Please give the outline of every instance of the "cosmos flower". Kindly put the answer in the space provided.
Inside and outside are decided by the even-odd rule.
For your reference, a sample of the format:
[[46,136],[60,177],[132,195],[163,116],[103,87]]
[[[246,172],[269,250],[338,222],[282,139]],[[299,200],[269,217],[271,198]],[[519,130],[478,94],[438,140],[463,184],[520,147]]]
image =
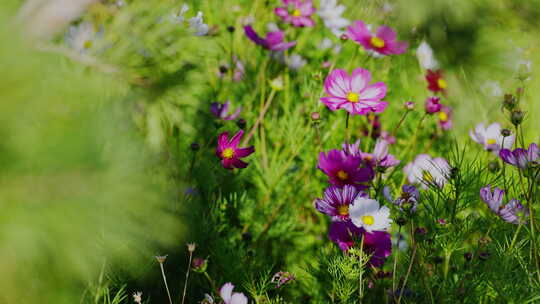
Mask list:
[[248,156],[254,152],[255,150],[253,146],[246,148],[237,148],[243,135],[244,131],[240,129],[229,141],[229,133],[225,132],[221,133],[218,137],[218,142],[216,152],[217,156],[222,159],[222,163],[223,167],[227,169],[240,168],[244,168],[248,166],[248,164],[239,159]]
[[285,23],[289,23],[296,27],[311,27],[315,25],[315,22],[311,19],[311,15],[316,11],[311,0],[281,0],[284,6],[276,8],[274,11],[276,15],[282,18]]
[[220,289],[219,293],[225,304],[247,304],[248,300],[246,296],[242,293],[233,292],[234,286],[232,283],[225,283]]
[[381,56],[396,54],[401,54],[405,52],[408,46],[406,42],[397,41],[397,35],[395,31],[389,27],[385,26],[382,26],[378,28],[375,34],[372,34],[368,27],[363,21],[354,21],[352,26],[347,27],[347,33],[348,37],[360,44],[370,53]]
[[500,124],[496,123],[492,123],[486,128],[483,123],[479,123],[474,130],[470,130],[469,134],[472,139],[483,146],[485,150],[491,151],[498,156],[500,149],[509,149],[513,146],[515,139],[515,135],[511,134],[510,136],[504,137],[501,133],[501,128]]
[[240,115],[242,108],[238,107],[234,113],[230,114],[227,113],[229,113],[230,101],[226,101],[224,104],[218,103],[220,102],[215,102],[211,104],[210,109],[213,115],[217,118],[225,120],[235,120]]
[[345,33],[344,28],[350,24],[350,21],[342,16],[342,15],[346,8],[344,5],[338,4],[337,0],[320,0],[320,7],[317,13],[322,20],[324,24],[332,33],[338,37]]
[[279,51],[283,51],[292,47],[296,45],[296,41],[290,42],[284,42],[284,33],[281,31],[274,31],[267,33],[267,35],[264,39],[258,35],[250,25],[244,27],[245,34],[248,38],[258,45],[259,45],[268,50],[277,52]]
[[514,199],[510,200],[510,202],[503,206],[502,204],[504,196],[504,190],[496,187],[492,189],[490,185],[488,185],[480,189],[480,196],[481,198],[495,214],[505,221],[509,223],[516,224],[524,223],[528,215],[528,211],[518,200]]
[[512,151],[508,149],[500,149],[499,155],[502,159],[505,162],[521,169],[526,169],[534,165],[538,165],[539,163],[538,159],[540,158],[540,150],[537,144],[533,143],[534,144],[529,145],[528,149],[518,148]]
[[82,22],[77,25],[70,26],[66,35],[65,40],[69,47],[81,53],[85,53],[89,51],[92,47],[95,41],[98,36],[98,32],[96,32],[95,27],[92,23],[88,22]]
[[442,106],[440,103],[440,98],[432,96],[433,97],[428,97],[425,102],[425,107],[426,113],[431,114],[433,114],[438,112],[441,110]]
[[487,186],[480,189],[480,196],[481,198],[488,206],[494,213],[498,214],[503,201],[504,194],[504,190],[501,189],[497,187],[493,187],[493,191],[490,185]]
[[332,222],[330,226],[328,235],[331,240],[338,245],[342,251],[347,251],[357,243],[357,247],[360,247],[360,242],[363,240],[362,247],[365,252],[371,255],[370,264],[376,267],[382,266],[385,260],[391,253],[392,246],[391,241],[391,237],[389,233],[382,231],[375,231],[371,233],[368,233],[363,229],[356,226],[350,221],[344,222]]
[[419,184],[423,189],[427,189],[429,185],[434,185],[440,188],[444,186],[447,181],[449,175],[450,167],[445,159],[439,157],[433,158],[426,154],[418,154],[415,160],[406,165],[403,170],[407,176],[409,182],[413,184]]
[[376,200],[364,197],[357,197],[349,208],[349,215],[353,224],[364,229],[369,233],[376,231],[384,231],[390,227],[391,222],[389,208],[385,206],[380,207],[378,201]]
[[282,286],[290,282],[295,280],[296,278],[293,274],[289,272],[280,271],[276,273],[275,273],[271,280],[271,283],[275,283],[276,284],[276,288],[280,288]]
[[430,69],[428,69],[425,77],[428,83],[428,90],[432,91],[433,92],[441,92],[445,91],[447,87],[447,83],[445,79],[443,77],[442,72],[443,71],[439,70],[434,71]]
[[322,213],[329,215],[333,221],[344,221],[349,220],[349,206],[360,194],[361,196],[366,195],[362,192],[359,192],[354,186],[350,185],[344,185],[342,189],[332,185],[325,190],[323,199],[316,198],[315,203],[315,208]]
[[307,62],[301,55],[297,54],[291,54],[291,55],[286,58],[285,57],[285,62],[290,69],[296,71],[298,70],[307,64]]
[[203,13],[199,11],[196,16],[192,17],[193,18],[186,19],[185,15],[189,9],[189,5],[183,4],[179,12],[173,14],[170,18],[173,23],[178,24],[183,24],[187,23],[189,25],[189,29],[192,31],[195,36],[203,36],[207,34],[209,30],[209,26],[204,23],[203,17]]
[[386,199],[399,207],[403,211],[407,211],[412,213],[416,212],[417,207],[420,194],[417,188],[413,185],[406,184],[402,186],[402,192],[400,196],[394,199],[390,192],[390,187],[386,186],[383,189],[383,194]]
[[362,151],[361,151],[359,146],[360,144],[360,139],[358,139],[355,143],[351,144],[347,143],[349,142],[344,142],[342,145],[343,152],[348,155],[350,155],[361,158],[361,155]]
[[344,108],[349,114],[365,115],[371,112],[380,113],[384,111],[388,103],[380,100],[386,96],[387,87],[383,82],[379,82],[372,84],[368,84],[371,80],[371,74],[368,70],[360,68],[355,68],[350,77],[343,69],[337,69],[331,72],[325,80],[324,87],[325,91],[328,96],[320,99],[324,104],[333,111]]
[[440,112],[439,110],[438,115],[439,120],[438,122],[440,126],[443,130],[449,130],[452,128],[453,124],[452,118],[453,114],[452,112],[452,108],[447,106],[442,106]]
[[389,144],[386,140],[382,139],[378,139],[376,142],[373,153],[360,152],[360,155],[365,162],[369,163],[373,167],[378,167],[387,168],[392,167],[397,165],[401,162],[396,159],[393,155],[389,154],[388,149]]
[[361,158],[350,155],[348,155],[342,151],[338,150],[331,150],[326,154],[322,151],[319,156],[319,161],[318,168],[326,174],[329,178],[329,183],[340,188],[346,185],[352,185],[360,190],[366,188],[365,184],[373,178],[373,171],[371,167],[360,167],[361,163]]
[[[241,60],[239,60],[237,56],[233,55],[232,59],[234,67],[232,72],[233,74],[231,79],[235,82],[240,82],[243,78],[245,73],[245,69],[244,65]],[[225,64],[221,66],[225,68],[220,68],[217,73],[218,78],[224,78],[227,74],[228,71],[231,67],[229,63],[225,63]]]
[[416,55],[420,65],[423,69],[430,70],[436,69],[438,66],[438,62],[435,57],[432,48],[425,40],[421,42],[416,51]]

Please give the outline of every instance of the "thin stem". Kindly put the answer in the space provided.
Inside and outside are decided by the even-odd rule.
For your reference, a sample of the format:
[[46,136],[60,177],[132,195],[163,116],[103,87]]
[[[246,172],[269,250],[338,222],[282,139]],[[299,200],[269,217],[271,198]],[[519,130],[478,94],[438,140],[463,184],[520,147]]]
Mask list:
[[182,304],[184,303],[185,299],[185,298],[187,287],[189,276],[191,265],[192,257],[192,253],[193,252],[189,251],[189,260],[187,269],[185,282],[183,292],[182,300]]
[[364,256],[363,248],[364,240],[364,235],[362,234],[361,242],[360,247],[360,252],[361,256],[360,261],[361,265],[360,263],[361,270],[360,268],[359,285],[359,297],[360,303],[362,303],[363,295],[363,278],[364,268],[363,270],[364,264],[364,260],[363,262]]
[[391,134],[393,135],[391,136],[395,136],[398,130],[404,121],[410,111],[408,109],[403,115],[398,123],[394,129]]
[[164,270],[163,263],[160,262],[159,264],[160,264],[161,271],[164,282],[166,289],[170,304],[174,303],[172,301],[172,300],[170,292],[168,286],[166,276]]
[[406,285],[408,277],[411,272],[414,261],[416,255],[417,249],[417,245],[415,242],[414,246],[413,251],[406,275],[403,283],[399,293],[400,293],[398,300],[398,304],[400,304],[403,293],[403,291]]
[[509,247],[508,251],[511,252],[514,246],[517,239],[517,237],[523,225],[521,222],[520,223],[517,228],[515,233],[514,234],[512,241]]
[[398,233],[396,245],[396,256],[394,260],[393,270],[392,287],[393,294],[395,293],[396,289],[396,280],[395,282],[396,276],[396,272],[399,255],[400,250],[399,249],[399,245],[401,233],[401,229],[402,227],[400,224],[398,231]]
[[345,124],[346,137],[346,141],[348,142],[350,138],[349,126],[349,122],[350,114],[351,113],[347,112]]
[[257,120],[246,137],[242,143],[242,145],[246,145],[250,140],[253,136],[257,128],[261,123],[264,118],[265,115],[269,108],[271,103],[274,98],[276,92],[273,88],[268,98],[261,111]]

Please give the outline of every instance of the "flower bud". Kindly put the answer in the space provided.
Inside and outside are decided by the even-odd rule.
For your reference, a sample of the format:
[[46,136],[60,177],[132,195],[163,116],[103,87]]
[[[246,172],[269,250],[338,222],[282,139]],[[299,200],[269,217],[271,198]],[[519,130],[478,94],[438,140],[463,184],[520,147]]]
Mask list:
[[464,255],[465,260],[467,261],[471,261],[473,256],[471,252],[466,252]]
[[227,31],[231,33],[233,33],[235,31],[235,27],[231,25],[232,26],[227,26]]
[[414,107],[415,105],[413,101],[406,101],[404,105],[405,109],[411,111],[409,110],[414,110]]
[[187,244],[188,250],[191,254],[192,253],[194,252],[197,246],[196,243],[189,243]]
[[520,125],[522,122],[525,115],[524,112],[518,109],[517,110],[513,110],[511,114],[511,122],[516,126]]
[[198,151],[200,149],[200,145],[196,142],[193,142],[190,146],[191,150],[194,151]]
[[400,217],[396,219],[396,224],[400,226],[404,226],[406,223],[406,219],[402,217]]
[[503,129],[501,130],[501,134],[503,137],[507,137],[511,135],[511,131],[508,129]]
[[500,167],[500,165],[498,161],[496,160],[492,161],[490,161],[488,165],[488,169],[490,172],[495,173],[499,171]]
[[349,39],[348,35],[344,33],[344,35],[343,33],[340,37],[341,41],[347,41]]
[[205,272],[208,264],[206,259],[200,258],[194,258],[191,266],[194,271],[201,273]]
[[503,104],[504,108],[510,111],[512,111],[517,105],[517,100],[515,96],[511,94],[505,94]]
[[228,67],[224,65],[220,65],[222,66],[219,66],[219,70],[221,74],[224,74],[228,72]]
[[320,113],[318,112],[312,112],[311,115],[311,119],[315,122],[319,121],[320,119]]
[[236,123],[237,125],[240,129],[244,129],[247,123],[245,119],[241,118],[239,119],[238,119]]
[[489,252],[480,252],[478,258],[483,261],[486,261],[490,256]]

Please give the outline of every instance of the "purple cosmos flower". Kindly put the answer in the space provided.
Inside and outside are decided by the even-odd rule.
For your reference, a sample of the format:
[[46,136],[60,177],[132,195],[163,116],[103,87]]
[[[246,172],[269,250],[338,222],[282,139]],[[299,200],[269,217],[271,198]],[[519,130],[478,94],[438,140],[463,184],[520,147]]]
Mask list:
[[245,35],[251,40],[258,45],[259,45],[268,50],[277,52],[286,50],[296,45],[296,41],[290,42],[284,42],[284,33],[281,31],[274,31],[267,33],[267,35],[264,39],[258,35],[250,25],[244,27]]
[[388,153],[388,141],[380,139],[376,143],[373,153],[359,152],[363,160],[371,165],[371,166],[376,167],[389,168],[397,165],[401,162],[392,155]]
[[509,149],[513,146],[515,139],[515,135],[511,134],[510,136],[504,137],[501,133],[501,125],[497,123],[493,123],[486,127],[485,128],[484,123],[479,123],[475,128],[469,132],[470,137],[476,142],[484,146],[485,150],[491,151],[498,156],[500,149]]
[[218,118],[225,120],[233,120],[239,117],[242,108],[240,107],[233,113],[232,114],[228,114],[230,105],[230,101],[227,101],[223,104],[216,102],[215,102],[211,104],[210,109],[213,115]]
[[528,210],[516,199],[512,199],[510,202],[502,207],[499,212],[499,216],[505,221],[509,223],[517,225],[521,223],[525,223],[527,218],[529,214]]
[[253,146],[245,148],[237,148],[243,135],[244,131],[240,129],[229,141],[229,133],[225,132],[221,133],[218,137],[218,142],[216,152],[217,156],[222,159],[222,163],[223,167],[227,169],[240,168],[244,168],[248,166],[248,164],[239,159],[245,157],[246,157],[253,153],[255,150]]
[[434,185],[440,188],[444,186],[447,181],[450,171],[450,167],[445,159],[439,157],[437,158],[433,158],[426,154],[419,154],[414,161],[405,166],[403,170],[407,176],[409,182],[413,184],[420,184],[422,188],[426,189],[430,185]]
[[290,23],[296,27],[311,27],[315,25],[315,22],[309,17],[316,11],[311,0],[281,0],[284,6],[276,8],[274,11],[276,15],[282,18],[285,23]]
[[360,157],[361,159],[361,154],[362,152],[359,147],[360,143],[360,140],[357,140],[356,142],[352,144],[348,144],[347,142],[344,142],[342,145],[343,152],[347,154],[347,155],[351,155],[356,157]]
[[518,200],[514,199],[510,200],[509,204],[502,206],[504,195],[504,190],[494,187],[492,191],[490,184],[485,187],[481,188],[480,193],[481,198],[489,207],[493,212],[499,216],[505,221],[509,223],[516,224],[524,223],[528,216],[528,212],[522,204]]
[[408,46],[406,42],[397,41],[397,35],[395,31],[389,27],[385,26],[382,26],[378,28],[375,34],[372,34],[367,25],[361,21],[354,21],[352,25],[347,28],[347,34],[350,38],[363,46],[367,51],[380,56],[396,54],[401,54],[405,52]]
[[439,122],[438,122],[442,129],[444,130],[448,130],[452,128],[453,124],[452,119],[453,115],[452,110],[450,107],[446,106],[442,106],[441,109],[438,114]]
[[350,185],[344,185],[342,189],[332,185],[325,190],[323,199],[316,198],[315,203],[315,208],[322,213],[326,214],[332,217],[332,221],[344,221],[349,220],[349,207],[351,203],[355,200],[357,196],[365,196],[366,194],[357,190],[354,186]]
[[426,113],[431,114],[433,114],[438,112],[441,110],[442,106],[439,102],[440,102],[440,98],[436,97],[429,97],[426,99],[425,106]]
[[402,192],[400,196],[394,199],[390,192],[390,187],[386,186],[383,189],[383,194],[386,199],[399,207],[403,211],[407,211],[412,213],[416,212],[417,207],[420,194],[418,190],[415,186],[406,184],[402,186]]
[[333,242],[337,244],[342,251],[346,251],[355,246],[355,242],[359,248],[360,244],[359,244],[363,236],[363,243],[362,247],[366,253],[368,253],[372,255],[370,259],[370,264],[376,267],[382,266],[385,260],[391,253],[392,246],[391,241],[391,237],[389,233],[382,231],[375,231],[372,233],[367,233],[364,229],[357,227],[349,221],[345,222],[332,222],[329,229],[329,237]]
[[521,169],[526,169],[533,165],[538,165],[539,161],[538,160],[540,156],[540,150],[537,144],[533,143],[527,149],[519,148],[512,151],[508,149],[500,149],[499,155],[503,160],[505,162]]
[[481,198],[488,206],[494,213],[499,214],[500,207],[501,207],[504,195],[504,190],[501,189],[496,187],[491,190],[491,186],[489,185],[480,189],[480,196]]
[[220,289],[220,295],[223,300],[225,304],[247,304],[248,300],[246,296],[242,293],[233,293],[234,285],[231,283],[225,283]]
[[338,187],[342,187],[345,185],[352,185],[360,190],[366,188],[366,185],[360,184],[368,182],[373,178],[373,171],[371,167],[360,167],[361,163],[361,158],[349,155],[339,150],[331,150],[326,154],[321,152],[319,156],[319,161],[318,168],[326,174],[329,178],[329,183]]
[[379,82],[372,84],[368,84],[371,80],[371,74],[367,69],[358,68],[353,70],[351,77],[343,69],[337,69],[331,72],[327,77],[324,84],[325,91],[328,96],[320,99],[324,104],[333,111],[342,108],[352,114],[365,115],[371,112],[382,113],[389,103],[380,100],[386,96],[387,87],[383,82]]

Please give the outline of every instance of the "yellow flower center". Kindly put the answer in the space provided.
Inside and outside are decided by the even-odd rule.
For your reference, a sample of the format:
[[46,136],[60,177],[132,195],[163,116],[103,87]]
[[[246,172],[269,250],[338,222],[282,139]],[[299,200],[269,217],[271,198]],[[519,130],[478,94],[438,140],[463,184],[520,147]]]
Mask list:
[[300,17],[301,15],[301,14],[300,10],[296,9],[294,11],[293,9],[292,16],[296,17]]
[[350,92],[347,95],[347,101],[354,103],[358,102],[359,100],[359,95],[358,93]]
[[496,139],[495,139],[489,138],[491,139],[487,139],[487,143],[488,145],[492,145],[497,143]]
[[437,83],[439,87],[439,88],[444,89],[448,88],[447,87],[447,83],[443,78],[439,78],[441,79],[438,79]]
[[381,38],[374,36],[370,39],[370,41],[372,46],[376,48],[383,48],[385,46],[385,42]]
[[338,208],[338,214],[343,216],[348,215],[349,211],[349,206],[347,205],[340,205]]
[[229,159],[233,158],[234,154],[234,150],[231,148],[227,148],[223,150],[222,155],[224,158]]
[[84,49],[88,49],[92,47],[92,41],[90,40],[88,40],[83,43],[83,47]]
[[423,171],[422,176],[423,174],[423,180],[427,182],[431,182],[433,181],[433,177],[429,171]]
[[369,226],[373,225],[375,221],[373,216],[369,215],[363,215],[361,219],[364,224]]
[[373,114],[372,112],[368,114],[368,120],[371,121],[375,120],[376,117],[375,114]]
[[441,110],[438,114],[440,120],[444,122],[446,122],[448,120],[448,116],[446,112],[442,111]]
[[339,170],[337,173],[337,177],[341,180],[346,180],[348,178],[348,174],[344,171],[343,170]]
[[368,155],[364,157],[364,161],[365,160],[369,161],[373,159],[373,156],[369,155]]

